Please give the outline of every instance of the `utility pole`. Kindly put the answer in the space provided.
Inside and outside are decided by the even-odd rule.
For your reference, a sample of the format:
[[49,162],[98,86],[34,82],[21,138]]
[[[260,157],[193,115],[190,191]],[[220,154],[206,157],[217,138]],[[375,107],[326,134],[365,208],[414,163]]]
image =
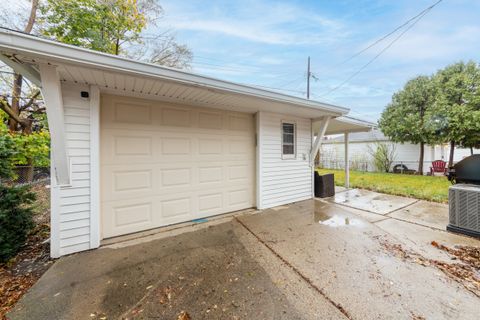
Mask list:
[[310,56],[308,56],[307,71],[307,99],[310,99],[310,78],[311,74],[310,69]]

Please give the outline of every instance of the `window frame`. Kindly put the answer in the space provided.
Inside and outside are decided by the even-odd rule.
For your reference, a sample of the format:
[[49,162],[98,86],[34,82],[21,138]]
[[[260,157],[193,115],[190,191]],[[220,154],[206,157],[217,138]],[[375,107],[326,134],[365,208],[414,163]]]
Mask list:
[[[281,123],[281,157],[283,160],[287,160],[296,159],[297,153],[297,125],[295,121],[286,120],[282,120]],[[284,137],[284,124],[294,125],[293,126],[293,154],[285,154],[284,151],[284,144],[285,146]],[[287,145],[291,145],[289,142]]]

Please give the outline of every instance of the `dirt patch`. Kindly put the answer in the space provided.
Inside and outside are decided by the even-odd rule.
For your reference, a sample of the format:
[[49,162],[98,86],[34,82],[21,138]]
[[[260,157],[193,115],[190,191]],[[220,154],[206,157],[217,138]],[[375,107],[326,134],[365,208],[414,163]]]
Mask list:
[[35,205],[35,214],[34,219],[35,223],[35,227],[29,236],[25,245],[16,257],[12,258],[8,263],[0,264],[0,319],[5,319],[5,315],[49,267],[53,261],[49,258],[49,245],[48,240],[50,233],[50,227],[49,223],[50,215],[49,205],[50,197],[50,189],[46,183],[32,185],[32,191],[38,196]]
[[450,278],[462,284],[465,288],[480,298],[480,248],[476,247],[463,246],[459,246],[455,248],[450,248],[432,241],[433,246],[450,254],[452,261],[461,261],[449,263],[433,259],[428,259],[415,252],[404,249],[402,245],[383,240],[381,242],[382,247],[392,254],[403,260],[413,262],[425,266],[432,266],[438,268]]

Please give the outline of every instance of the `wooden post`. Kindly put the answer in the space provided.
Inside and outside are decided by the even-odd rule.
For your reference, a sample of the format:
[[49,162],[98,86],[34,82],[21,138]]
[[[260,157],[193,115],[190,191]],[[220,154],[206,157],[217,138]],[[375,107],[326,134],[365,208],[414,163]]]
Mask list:
[[70,185],[70,169],[67,155],[65,137],[64,120],[63,101],[59,76],[55,66],[44,64],[39,64],[40,73],[42,85],[41,93],[45,102],[49,128],[51,137],[51,148],[54,172],[52,172],[56,177],[57,185]]
[[349,186],[350,178],[349,173],[350,169],[349,164],[349,133],[347,132],[344,133],[345,154],[345,186],[348,190]]
[[310,154],[310,165],[314,165],[314,161],[317,153],[320,147],[322,140],[324,136],[330,120],[332,118],[329,116],[325,116],[321,121],[319,129],[316,133],[316,138],[313,144]]

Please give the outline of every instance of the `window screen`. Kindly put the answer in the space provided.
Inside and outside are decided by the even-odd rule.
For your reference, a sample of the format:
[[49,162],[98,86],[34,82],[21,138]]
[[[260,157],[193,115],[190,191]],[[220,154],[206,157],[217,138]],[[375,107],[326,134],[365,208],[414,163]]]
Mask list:
[[288,157],[294,157],[295,155],[295,124],[291,123],[282,123],[282,155]]

